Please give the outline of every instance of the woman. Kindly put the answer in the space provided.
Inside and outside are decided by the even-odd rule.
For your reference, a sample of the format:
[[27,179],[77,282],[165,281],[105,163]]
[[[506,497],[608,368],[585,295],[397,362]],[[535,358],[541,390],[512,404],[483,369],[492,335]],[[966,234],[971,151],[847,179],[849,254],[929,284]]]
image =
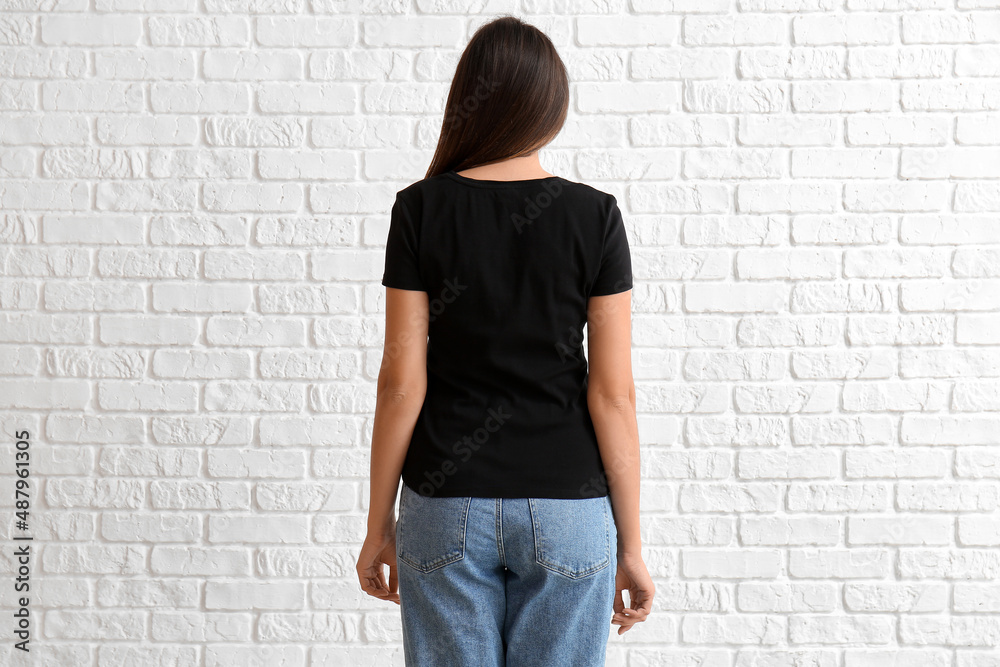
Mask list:
[[[392,209],[382,284],[387,287],[385,340],[373,430],[368,534],[356,565],[361,586],[370,595],[400,604],[407,666],[603,666],[611,620],[621,635],[649,614],[655,589],[640,554],[638,438],[630,350],[631,260],[621,214],[614,196],[543,171],[536,152],[554,138],[566,119],[569,95],[565,67],[547,36],[514,17],[503,17],[479,28],[457,64],[436,152],[425,178],[398,192]],[[588,355],[582,351],[583,325],[588,325]],[[399,521],[393,507],[400,491]]]

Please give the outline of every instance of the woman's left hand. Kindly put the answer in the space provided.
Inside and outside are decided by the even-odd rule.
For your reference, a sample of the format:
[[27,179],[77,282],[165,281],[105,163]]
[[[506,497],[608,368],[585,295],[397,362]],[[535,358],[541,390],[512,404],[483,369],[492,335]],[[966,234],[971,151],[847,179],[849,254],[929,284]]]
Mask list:
[[[395,530],[395,525],[376,532],[369,529],[361,550],[356,568],[362,589],[371,596],[400,604],[398,589]],[[389,565],[389,576],[388,583],[385,581],[383,565]]]

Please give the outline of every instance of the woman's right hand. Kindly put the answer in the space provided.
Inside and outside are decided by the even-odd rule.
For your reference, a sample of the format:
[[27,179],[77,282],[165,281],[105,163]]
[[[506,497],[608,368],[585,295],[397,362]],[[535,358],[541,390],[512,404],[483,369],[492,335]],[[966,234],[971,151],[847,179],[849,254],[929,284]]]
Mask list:
[[[616,592],[613,605],[614,613],[612,624],[621,625],[617,633],[621,635],[628,631],[635,624],[645,620],[652,609],[652,602],[654,595],[655,587],[640,554],[635,553],[618,554],[618,561],[615,585]],[[630,608],[625,608],[622,593],[626,588],[629,592]]]

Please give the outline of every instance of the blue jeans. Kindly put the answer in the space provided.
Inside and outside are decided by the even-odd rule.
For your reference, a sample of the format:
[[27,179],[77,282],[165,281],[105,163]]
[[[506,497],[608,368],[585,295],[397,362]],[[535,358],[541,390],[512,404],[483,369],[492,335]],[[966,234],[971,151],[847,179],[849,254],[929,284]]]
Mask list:
[[403,482],[396,528],[398,585],[404,643],[406,667],[580,667],[603,666],[611,625],[617,566],[617,534],[609,496],[581,499],[460,497],[423,497]]

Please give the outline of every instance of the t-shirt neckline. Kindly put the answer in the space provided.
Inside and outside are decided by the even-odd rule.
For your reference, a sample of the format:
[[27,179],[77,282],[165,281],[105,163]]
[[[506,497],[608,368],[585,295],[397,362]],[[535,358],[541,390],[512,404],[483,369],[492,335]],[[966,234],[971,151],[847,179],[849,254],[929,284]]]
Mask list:
[[476,187],[494,188],[499,187],[508,187],[528,185],[559,179],[559,175],[533,179],[505,180],[475,179],[463,176],[452,170],[450,170],[444,173],[454,180]]

